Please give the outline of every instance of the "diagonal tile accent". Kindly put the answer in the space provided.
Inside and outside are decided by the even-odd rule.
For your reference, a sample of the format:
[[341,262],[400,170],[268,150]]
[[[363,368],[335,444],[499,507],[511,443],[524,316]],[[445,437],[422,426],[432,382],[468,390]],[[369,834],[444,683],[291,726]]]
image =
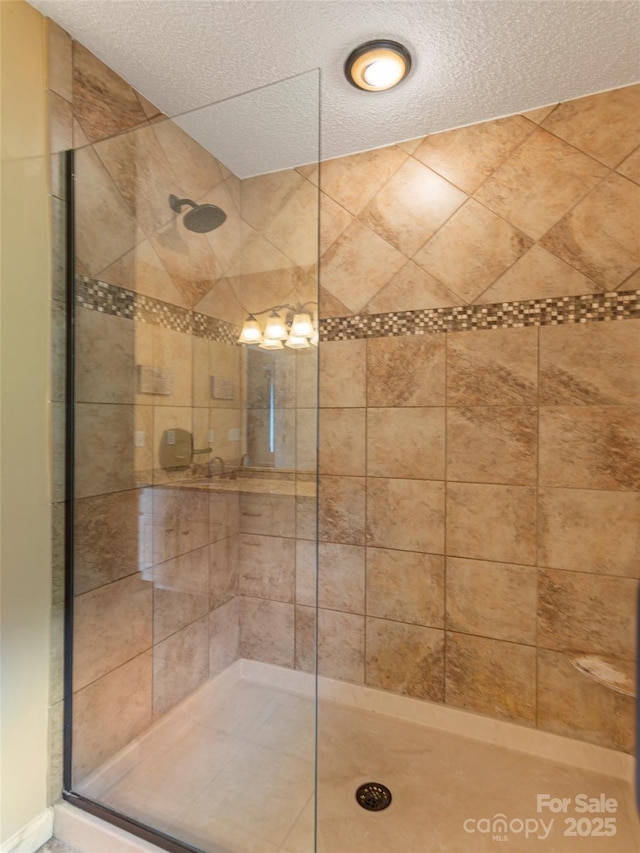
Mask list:
[[640,186],[614,173],[602,182],[588,195],[541,240],[541,245],[575,267],[604,288],[611,289],[619,285],[640,266]]
[[357,312],[373,297],[406,262],[406,257],[359,221],[354,221],[349,227],[327,251],[321,260],[322,278],[324,287],[340,300],[352,311]]
[[379,192],[360,215],[359,219],[407,257],[411,257],[466,200],[466,195],[426,166],[409,157]]
[[466,301],[471,302],[530,247],[533,241],[527,236],[474,200],[470,198],[414,257],[415,262],[461,296]]
[[322,162],[320,166],[320,188],[351,213],[357,215],[397,170],[407,158],[407,154],[395,146],[391,146]]
[[537,129],[505,162],[484,184],[475,195],[478,200],[534,239],[538,239],[609,173],[607,168],[544,130]]
[[414,157],[440,174],[469,194],[473,193],[482,183],[512,152],[534,129],[534,125],[521,116],[512,116],[505,118],[465,127],[426,137],[413,153]]
[[591,156],[614,168],[640,144],[640,83],[632,86],[617,89],[562,103],[542,122],[545,128]]

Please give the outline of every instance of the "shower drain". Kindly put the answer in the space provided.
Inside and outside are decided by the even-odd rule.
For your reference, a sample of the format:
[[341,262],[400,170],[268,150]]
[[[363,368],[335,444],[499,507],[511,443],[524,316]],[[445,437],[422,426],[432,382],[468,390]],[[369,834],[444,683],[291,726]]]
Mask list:
[[391,804],[392,798],[390,790],[385,786],[379,783],[373,782],[369,782],[359,787],[356,792],[356,799],[359,805],[367,810],[374,811],[380,811],[385,809]]

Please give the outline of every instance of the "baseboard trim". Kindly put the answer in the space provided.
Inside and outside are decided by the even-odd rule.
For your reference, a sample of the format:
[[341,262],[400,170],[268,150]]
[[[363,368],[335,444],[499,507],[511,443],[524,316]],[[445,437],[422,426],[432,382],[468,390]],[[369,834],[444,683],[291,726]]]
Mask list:
[[53,836],[54,814],[53,808],[47,808],[24,827],[0,845],[0,853],[34,853]]

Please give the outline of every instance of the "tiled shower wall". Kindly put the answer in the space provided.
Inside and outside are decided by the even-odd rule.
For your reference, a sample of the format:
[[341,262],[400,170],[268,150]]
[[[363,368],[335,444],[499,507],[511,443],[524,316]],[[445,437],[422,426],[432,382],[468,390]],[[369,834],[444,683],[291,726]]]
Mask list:
[[[270,198],[254,192],[251,180],[243,183],[86,49],[49,20],[53,225],[58,241],[55,263],[52,397],[54,410],[56,583],[54,593],[54,662],[52,684],[50,799],[55,800],[61,789],[64,428],[64,185],[58,152],[76,148],[76,253],[78,274],[76,400],[77,446],[74,661],[74,774],[78,781],[237,656],[241,622],[248,627],[251,616],[242,619],[238,592],[253,593],[248,571],[239,590],[239,554],[267,566],[273,540],[259,535],[261,508],[252,497],[230,492],[214,495],[188,486],[194,472],[163,470],[157,452],[166,429],[192,430],[196,448],[207,447],[231,465],[238,463],[242,444],[228,436],[242,427],[242,350],[233,345],[247,310],[258,311],[274,303],[316,300],[317,187],[293,170],[277,177],[288,188],[289,216],[277,217],[278,191]],[[278,404],[287,427],[283,449],[286,467],[315,467],[315,366],[288,351],[287,382],[279,389]],[[180,229],[168,204],[168,192],[221,206],[228,216],[223,229],[205,236]],[[171,394],[142,394],[136,374],[139,365],[171,371]],[[210,379],[213,375],[235,382],[235,400],[212,399]],[[241,502],[244,538],[240,542]]]
[[[320,186],[321,221],[320,504],[318,667],[321,674],[470,709],[631,752],[635,699],[587,677],[575,665],[581,655],[598,655],[632,682],[635,657],[636,594],[640,569],[640,319],[637,288],[640,281],[640,85],[323,163],[297,171]],[[254,617],[266,641],[242,654],[311,671],[314,667],[315,593],[313,534],[296,533],[295,618],[289,600],[295,563],[280,558],[280,585],[266,583],[253,595],[267,599]],[[275,214],[287,216],[290,176],[276,174],[252,179],[253,194],[282,198]]]
[[[320,168],[323,249],[321,275],[325,341],[321,344],[319,639],[319,673],[470,709],[632,752],[635,700],[587,677],[573,665],[580,655],[598,655],[633,680],[637,593],[640,564],[640,332],[637,289],[640,277],[640,85],[325,163]],[[312,621],[302,585],[297,607]]]
[[[184,470],[172,474],[160,468],[158,449],[165,429],[182,428],[193,431],[196,447],[206,446],[208,429],[214,428],[213,452],[228,460],[239,456],[239,443],[226,441],[230,429],[240,429],[240,351],[228,342],[235,339],[238,306],[229,296],[215,319],[205,310],[192,310],[218,277],[224,255],[211,240],[192,240],[188,231],[176,243],[167,193],[220,203],[228,213],[227,241],[233,246],[238,232],[237,179],[80,45],[49,20],[49,90],[52,152],[76,148],[79,289],[76,336],[77,464],[75,536],[74,773],[76,783],[209,677],[236,658],[238,633],[237,578],[239,503],[237,494],[213,495],[186,487]],[[53,493],[55,557],[51,738],[50,800],[56,800],[61,788],[64,465],[64,389],[65,286],[63,217],[65,193],[61,164],[55,153],[52,160],[52,218],[58,242],[54,263],[54,342],[52,388],[55,468]],[[136,375],[137,365],[171,370],[172,386],[170,394],[142,394]],[[212,374],[235,382],[235,401],[212,400],[209,383]]]

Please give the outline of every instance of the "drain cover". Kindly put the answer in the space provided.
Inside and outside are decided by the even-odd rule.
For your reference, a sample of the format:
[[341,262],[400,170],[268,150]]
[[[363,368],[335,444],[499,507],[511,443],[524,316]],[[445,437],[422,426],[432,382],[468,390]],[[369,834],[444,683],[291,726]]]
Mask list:
[[390,790],[385,786],[379,783],[374,782],[370,782],[359,787],[356,792],[356,799],[360,806],[367,810],[374,811],[380,811],[386,809],[390,804],[392,800],[392,796]]

